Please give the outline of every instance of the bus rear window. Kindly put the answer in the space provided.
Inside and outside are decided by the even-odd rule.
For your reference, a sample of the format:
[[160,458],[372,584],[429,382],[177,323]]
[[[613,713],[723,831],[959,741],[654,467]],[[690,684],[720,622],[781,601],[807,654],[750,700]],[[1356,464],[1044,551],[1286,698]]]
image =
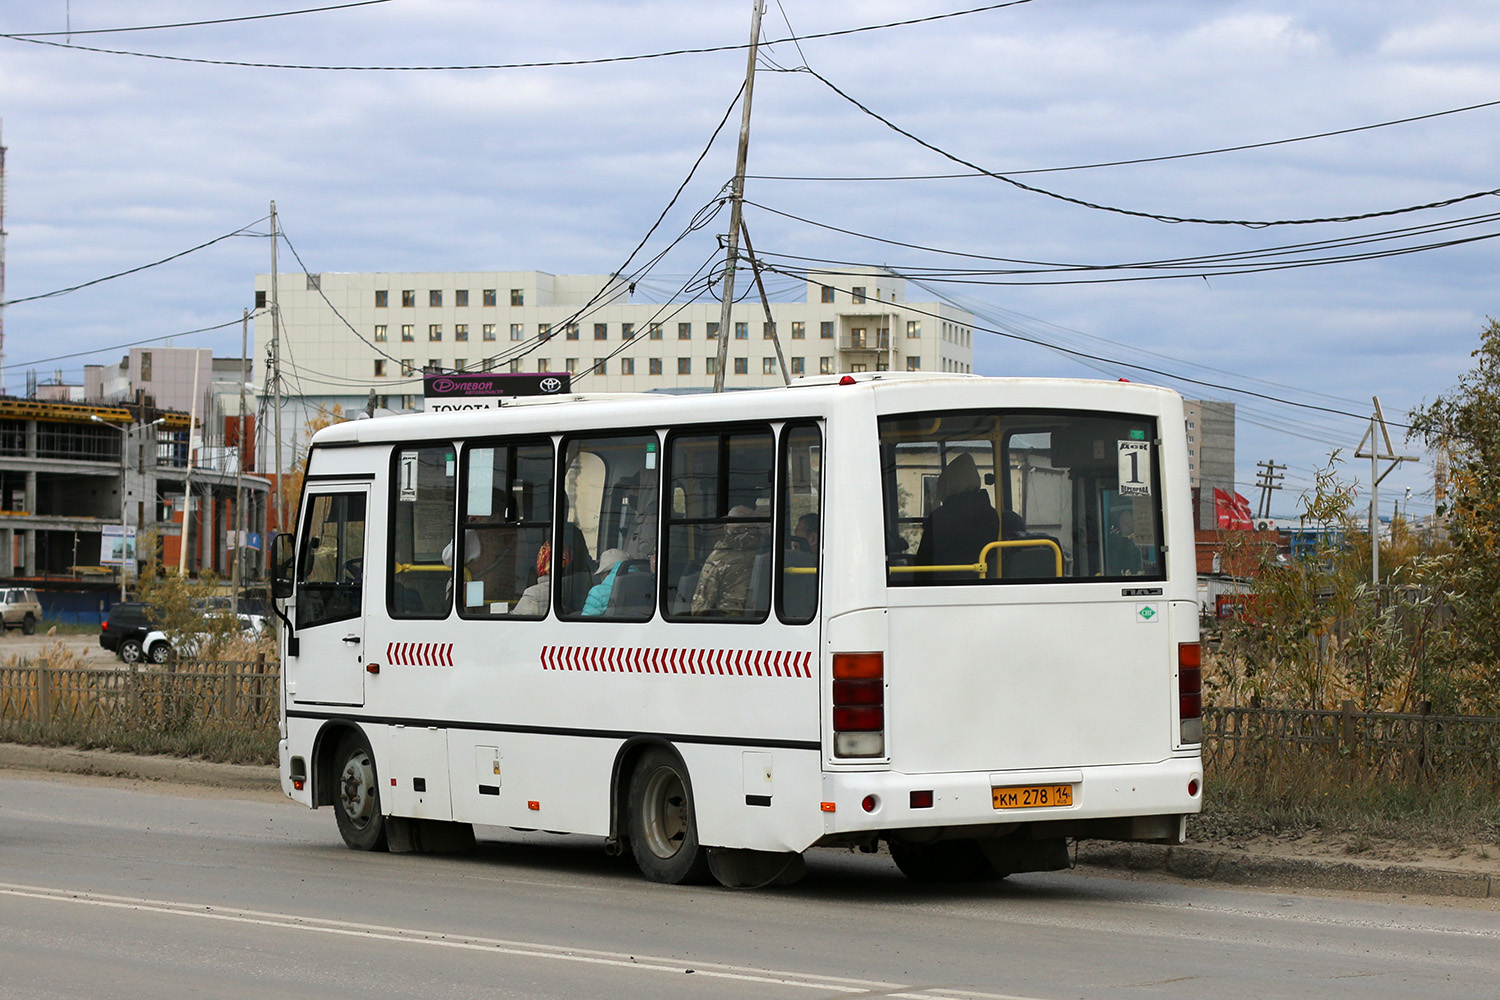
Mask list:
[[1159,454],[1155,421],[1141,416],[1047,411],[959,411],[883,417],[879,423],[886,532],[887,581],[892,586],[991,585],[1089,579],[1162,578]]

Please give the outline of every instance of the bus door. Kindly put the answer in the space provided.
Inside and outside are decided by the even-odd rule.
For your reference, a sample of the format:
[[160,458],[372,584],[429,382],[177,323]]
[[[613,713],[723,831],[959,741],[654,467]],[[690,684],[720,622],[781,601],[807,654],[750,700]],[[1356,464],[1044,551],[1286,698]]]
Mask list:
[[304,502],[305,517],[298,540],[295,585],[294,642],[289,644],[283,673],[289,702],[362,706],[364,697],[365,586],[367,485],[320,485],[309,487]]

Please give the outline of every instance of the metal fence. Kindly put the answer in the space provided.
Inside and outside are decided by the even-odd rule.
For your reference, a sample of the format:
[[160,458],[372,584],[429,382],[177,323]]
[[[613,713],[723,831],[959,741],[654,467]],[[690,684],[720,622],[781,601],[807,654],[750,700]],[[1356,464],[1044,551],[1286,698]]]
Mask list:
[[171,666],[139,665],[115,668],[52,667],[45,658],[0,668],[0,720],[12,723],[29,723],[44,727],[107,724],[169,725],[190,721],[195,725],[250,729],[276,726],[279,713],[279,674],[275,662],[261,657],[254,661],[185,661]]
[[1410,777],[1485,769],[1493,773],[1500,764],[1500,717],[1446,716],[1418,713],[1365,712],[1356,710],[1352,701],[1337,710],[1227,707],[1205,709],[1203,743],[1206,766],[1260,762],[1276,756],[1316,755],[1353,761],[1381,774]]

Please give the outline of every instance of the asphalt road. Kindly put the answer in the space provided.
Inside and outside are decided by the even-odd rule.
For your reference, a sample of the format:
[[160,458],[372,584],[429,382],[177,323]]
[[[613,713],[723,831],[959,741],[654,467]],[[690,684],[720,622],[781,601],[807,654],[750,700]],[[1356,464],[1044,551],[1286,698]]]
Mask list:
[[667,887],[646,883],[623,861],[607,858],[593,839],[481,829],[479,850],[460,858],[356,854],[341,846],[329,811],[309,812],[268,794],[24,776],[0,773],[0,998],[247,997],[807,998],[879,996],[937,998],[1181,997],[1435,998],[1493,996],[1500,977],[1500,910],[1493,901],[1454,903],[1370,897],[1292,895],[1077,872],[1019,876],[993,886],[936,890],[907,883],[885,858],[815,851],[808,879],[789,889],[758,891]]

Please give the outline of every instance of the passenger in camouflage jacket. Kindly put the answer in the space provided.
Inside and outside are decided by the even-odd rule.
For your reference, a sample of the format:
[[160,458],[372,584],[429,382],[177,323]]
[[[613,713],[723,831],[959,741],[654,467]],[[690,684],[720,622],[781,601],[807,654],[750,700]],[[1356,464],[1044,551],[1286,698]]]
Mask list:
[[[756,555],[769,549],[769,526],[764,523],[729,523],[725,526],[723,537],[718,541],[701,568],[692,601],[692,614],[713,617],[750,617],[761,609],[751,607],[751,578]],[[737,506],[728,513],[735,518],[754,517],[754,510],[746,506]]]

